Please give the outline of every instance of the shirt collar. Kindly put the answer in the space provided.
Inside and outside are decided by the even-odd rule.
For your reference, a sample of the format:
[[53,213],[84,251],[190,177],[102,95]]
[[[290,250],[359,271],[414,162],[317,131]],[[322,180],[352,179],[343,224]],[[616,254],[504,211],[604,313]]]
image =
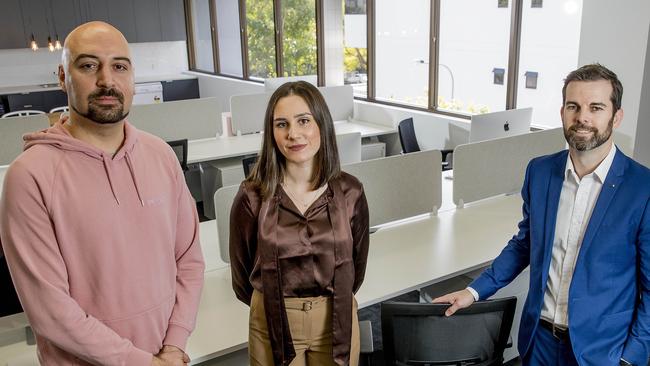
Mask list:
[[[614,144],[612,144],[609,153],[591,174],[602,183],[604,182],[613,162],[614,157],[616,152],[616,148]],[[576,182],[579,182],[573,163],[571,159],[570,154],[567,154],[567,160],[565,170],[565,179],[572,176],[576,179]]]

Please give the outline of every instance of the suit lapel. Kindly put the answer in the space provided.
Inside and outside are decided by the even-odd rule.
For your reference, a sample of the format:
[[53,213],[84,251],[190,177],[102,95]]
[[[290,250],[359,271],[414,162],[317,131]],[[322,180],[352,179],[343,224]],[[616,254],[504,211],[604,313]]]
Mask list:
[[592,242],[597,231],[613,198],[624,178],[623,176],[626,163],[625,156],[617,149],[616,154],[598,197],[584,235],[578,258],[579,261]]
[[552,167],[548,187],[548,193],[546,199],[546,210],[544,228],[544,250],[542,280],[542,288],[545,288],[547,280],[555,231],[557,213],[561,191],[564,179],[566,163],[568,158],[568,150],[556,158]]

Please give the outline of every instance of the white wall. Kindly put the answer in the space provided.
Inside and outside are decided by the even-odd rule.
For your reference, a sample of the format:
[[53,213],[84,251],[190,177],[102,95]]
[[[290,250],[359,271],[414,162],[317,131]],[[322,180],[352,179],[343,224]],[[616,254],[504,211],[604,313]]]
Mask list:
[[650,168],[650,142],[650,119],[650,97],[650,38],[649,36],[646,52],[645,67],[640,101],[642,101],[638,118],[643,123],[637,124],[635,144],[634,145],[634,159]]
[[[61,62],[61,51],[50,52],[47,48],[40,48],[37,52],[30,49],[22,49],[0,50],[0,87],[7,87],[56,83],[58,66]],[[135,68],[136,78],[160,75],[178,74],[188,69],[186,41],[169,42],[131,43],[130,47]]]
[[[598,62],[611,69],[617,74],[624,87],[623,101],[624,117],[623,122],[615,136],[616,143],[626,154],[631,154],[633,150],[641,99],[641,91],[646,58],[650,20],[650,0],[627,0],[623,2],[607,0],[589,0],[583,2],[583,10],[580,41],[579,60],[579,65]],[[646,99],[642,103],[649,103]]]

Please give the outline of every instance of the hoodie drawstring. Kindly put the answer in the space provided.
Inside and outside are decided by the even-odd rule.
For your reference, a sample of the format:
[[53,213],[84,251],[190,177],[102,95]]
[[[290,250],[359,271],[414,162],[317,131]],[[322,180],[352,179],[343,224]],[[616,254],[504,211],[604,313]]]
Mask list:
[[102,160],[105,171],[106,171],[107,177],[111,191],[118,205],[120,205],[120,202],[115,190],[114,185],[112,179],[110,164],[107,163],[107,156],[106,154],[102,154]]
[[133,164],[131,160],[130,154],[127,150],[125,153],[125,159],[135,186],[136,192],[140,201],[142,206],[144,206],[144,201],[141,194],[139,184],[137,177],[133,168]]

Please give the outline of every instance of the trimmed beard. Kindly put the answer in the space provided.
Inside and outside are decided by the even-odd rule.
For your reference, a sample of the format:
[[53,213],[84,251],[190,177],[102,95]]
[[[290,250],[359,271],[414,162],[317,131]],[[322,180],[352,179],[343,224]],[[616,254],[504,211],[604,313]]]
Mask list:
[[[563,129],[564,135],[566,140],[570,146],[578,151],[588,151],[596,148],[604,144],[611,137],[613,130],[613,124],[614,116],[612,116],[605,131],[601,135],[596,127],[590,127],[580,124],[575,124],[567,129]],[[588,129],[592,132],[592,136],[587,139],[578,136],[577,131],[581,129]]]
[[[120,91],[110,88],[112,89],[98,89],[89,95],[88,98],[87,112],[83,113],[79,111],[76,107],[71,105],[71,108],[78,114],[88,119],[100,124],[112,124],[123,120],[128,116],[129,112],[124,113],[124,96]],[[118,99],[119,103],[118,106],[103,106],[93,104],[94,100],[105,96],[114,97]]]

